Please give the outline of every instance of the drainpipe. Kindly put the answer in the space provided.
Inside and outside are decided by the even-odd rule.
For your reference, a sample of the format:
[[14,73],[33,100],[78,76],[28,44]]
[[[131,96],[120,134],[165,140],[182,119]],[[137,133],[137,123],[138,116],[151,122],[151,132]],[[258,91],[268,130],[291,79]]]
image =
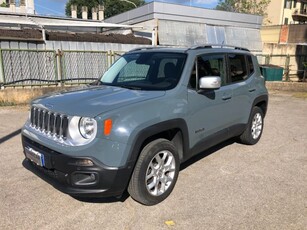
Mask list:
[[152,31],[152,46],[157,46],[157,42],[158,38],[157,40],[158,35],[157,37],[158,33],[157,27],[154,27]]
[[31,17],[27,17],[30,21],[34,22],[37,26],[41,28],[42,32],[42,37],[45,44],[46,44],[46,32],[44,26],[38,23]]
[[46,44],[46,32],[44,27],[42,25],[41,27],[42,31],[42,35],[44,43]]

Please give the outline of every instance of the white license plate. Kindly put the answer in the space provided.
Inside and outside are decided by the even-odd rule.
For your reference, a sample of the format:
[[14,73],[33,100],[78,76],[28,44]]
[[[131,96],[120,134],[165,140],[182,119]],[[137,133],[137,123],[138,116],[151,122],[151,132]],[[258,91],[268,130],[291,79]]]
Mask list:
[[25,147],[25,151],[26,157],[36,164],[40,166],[45,166],[45,162],[44,155],[41,153],[40,153],[32,148],[28,147]]

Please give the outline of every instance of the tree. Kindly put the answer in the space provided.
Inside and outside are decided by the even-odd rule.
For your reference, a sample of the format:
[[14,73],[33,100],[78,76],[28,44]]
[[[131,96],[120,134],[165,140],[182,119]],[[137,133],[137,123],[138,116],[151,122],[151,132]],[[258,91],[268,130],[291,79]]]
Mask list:
[[271,1],[272,0],[219,0],[219,2],[216,8],[218,10],[228,11],[232,12],[243,13],[254,14],[261,15],[265,16],[267,14],[266,12],[267,8]]
[[98,5],[104,5],[105,9],[105,18],[107,18],[115,15],[135,8],[135,5],[140,6],[144,4],[144,0],[126,0],[128,1],[122,0],[72,0],[68,0],[67,4],[66,2],[66,7],[65,12],[67,16],[71,16],[71,5],[77,5],[77,14],[78,18],[82,18],[82,13],[81,9],[83,5],[88,7],[88,17],[91,19],[92,15],[91,11],[93,7],[98,7]]
[[6,2],[2,2],[4,3],[1,3],[0,7],[9,7],[9,6]]

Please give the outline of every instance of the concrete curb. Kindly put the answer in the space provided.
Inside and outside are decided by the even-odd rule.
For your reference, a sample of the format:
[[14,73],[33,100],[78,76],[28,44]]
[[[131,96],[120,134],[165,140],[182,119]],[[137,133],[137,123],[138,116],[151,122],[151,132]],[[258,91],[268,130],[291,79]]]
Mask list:
[[276,91],[282,91],[299,92],[307,92],[307,82],[282,82],[270,81],[266,81],[266,86],[269,91],[273,90]]
[[26,104],[30,102],[31,100],[35,98],[43,95],[46,94],[63,90],[66,88],[58,87],[44,87],[40,88],[8,88],[0,90],[0,103],[22,104]]

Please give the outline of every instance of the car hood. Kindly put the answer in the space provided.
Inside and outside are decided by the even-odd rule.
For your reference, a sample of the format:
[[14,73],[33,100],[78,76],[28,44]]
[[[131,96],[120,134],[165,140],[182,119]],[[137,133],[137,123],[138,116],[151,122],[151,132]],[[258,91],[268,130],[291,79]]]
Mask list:
[[71,116],[79,116],[94,117],[102,113],[135,103],[159,97],[165,95],[165,91],[149,91],[133,90],[110,86],[85,86],[80,89],[65,91],[48,95],[43,96],[32,101],[32,105],[38,106],[46,109],[52,111]]

